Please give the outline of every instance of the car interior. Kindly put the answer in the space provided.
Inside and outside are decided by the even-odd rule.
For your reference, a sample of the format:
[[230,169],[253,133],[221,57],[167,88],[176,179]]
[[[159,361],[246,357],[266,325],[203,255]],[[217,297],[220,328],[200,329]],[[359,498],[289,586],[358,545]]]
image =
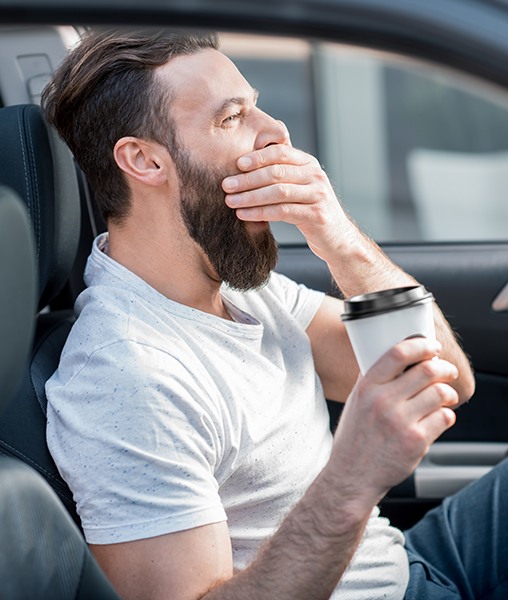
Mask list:
[[[45,383],[57,367],[61,351],[74,320],[72,304],[83,287],[82,272],[94,237],[106,228],[93,202],[93,194],[67,147],[45,123],[38,105],[43,87],[69,48],[78,40],[82,28],[66,26],[6,26],[0,27],[0,185],[8,189],[0,189],[0,270],[2,285],[0,291],[2,326],[14,328],[3,339],[16,340],[20,347],[0,345],[2,399],[11,398],[0,415],[0,456],[0,477],[4,460],[16,459],[26,464],[48,483],[79,530],[80,524],[71,492],[60,476],[45,443]],[[469,404],[459,410],[457,425],[437,441],[413,476],[390,492],[381,505],[382,512],[401,528],[407,527],[444,498],[483,474],[508,455],[506,430],[508,379],[508,330],[506,292],[508,265],[508,245],[499,232],[486,239],[475,230],[472,236],[454,234],[449,225],[435,218],[436,206],[442,207],[462,182],[461,200],[469,193],[473,196],[465,205],[471,206],[494,178],[501,183],[506,175],[503,141],[498,147],[470,148],[465,152],[451,146],[416,149],[404,141],[404,178],[390,171],[399,187],[385,187],[389,207],[395,211],[403,201],[393,200],[401,186],[414,191],[410,214],[421,214],[422,237],[415,240],[396,234],[379,242],[390,257],[430,289],[461,340],[475,370],[478,389]],[[305,110],[320,108],[319,96],[326,87],[322,75],[330,68],[333,52],[326,46],[293,44],[295,53],[289,58],[279,38],[270,39],[282,68],[270,74],[265,68],[274,56],[259,53],[259,44],[247,47],[236,35],[225,35],[225,47],[258,88],[270,90],[281,74],[302,78],[312,66],[312,82],[321,82],[318,91],[296,97]],[[326,266],[319,262],[295,232],[282,226],[277,232],[281,252],[277,270],[301,282],[331,294],[340,293],[331,282]],[[274,115],[295,123],[297,142],[324,157],[343,153],[333,122],[326,142],[318,140],[325,124],[309,120],[301,130],[301,114]],[[378,157],[369,166],[364,188],[341,179],[339,188],[362,196],[379,191],[384,176],[372,167]],[[19,211],[19,198],[31,224],[31,234],[21,238],[12,218],[3,217],[3,210]],[[346,83],[355,63],[347,63],[349,45],[339,61]],[[362,90],[374,83],[381,74],[369,63]],[[476,222],[486,230],[501,219],[496,213],[482,226],[474,212],[464,229]],[[378,90],[397,77],[391,65],[384,72]],[[329,402],[331,428],[340,416],[340,406]],[[450,220],[455,223],[462,208],[451,208]],[[4,196],[16,196],[11,208],[5,209]],[[508,128],[508,100],[501,120]],[[375,212],[366,203],[364,211],[370,219]],[[112,597],[107,589],[102,596],[97,592],[87,597]],[[462,172],[470,173],[472,183],[464,182]],[[440,168],[449,188],[440,185]],[[371,132],[378,126],[373,112]],[[365,112],[357,115],[359,121],[365,122]],[[262,75],[272,77],[263,84]],[[269,92],[266,109],[271,110]],[[304,64],[294,58],[304,56]],[[30,266],[32,252],[36,262]]]
[[[94,559],[78,527],[56,494],[47,481],[48,471],[42,477],[33,467],[36,461],[39,471],[45,469],[44,461],[39,459],[31,447],[25,455],[23,446],[14,440],[11,456],[0,456],[0,544],[4,550],[9,549],[1,561],[2,596],[6,598],[50,597],[55,598],[118,598],[116,593]],[[39,238],[36,242],[32,225],[34,216],[29,217],[27,208],[13,188],[0,187],[0,276],[2,283],[0,295],[0,422],[2,427],[10,424],[9,411],[12,402],[19,398],[20,380],[27,376],[26,364],[31,357],[34,338],[37,289],[36,246],[42,242]],[[25,178],[38,177],[45,179],[47,173],[36,169],[34,163],[25,170]],[[26,414],[26,433],[36,433],[39,428]],[[23,129],[29,135],[41,134],[31,124]],[[34,186],[25,188],[36,195],[39,190]],[[23,199],[33,207],[30,196],[24,195]],[[29,106],[29,111],[38,113],[38,107]],[[36,123],[41,127],[40,115]]]
[[[76,173],[70,153],[53,131],[47,128],[37,105],[28,104],[5,107],[0,110],[0,128],[5,143],[1,166],[1,180],[24,201],[33,224],[38,272],[37,305],[41,310],[50,303],[68,278],[75,259],[80,227],[80,212],[79,191]],[[16,398],[5,411],[0,426],[4,452],[27,461],[46,477],[76,521],[71,493],[59,475],[47,448],[45,438],[45,414],[46,408],[44,388],[45,382],[56,368],[62,348],[72,323],[72,311],[61,309],[41,312],[36,319],[33,349]]]

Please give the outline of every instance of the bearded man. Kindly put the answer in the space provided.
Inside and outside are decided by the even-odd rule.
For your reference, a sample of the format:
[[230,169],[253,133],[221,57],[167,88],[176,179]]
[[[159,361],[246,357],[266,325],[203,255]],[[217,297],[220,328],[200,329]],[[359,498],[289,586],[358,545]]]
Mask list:
[[[379,513],[377,505],[388,489],[410,475],[432,442],[455,421],[453,408],[473,395],[474,382],[468,362],[437,306],[434,313],[439,342],[413,338],[394,347],[362,378],[340,319],[343,303],[274,273],[278,250],[268,224],[281,220],[298,226],[312,251],[326,263],[339,287],[346,296],[415,282],[392,262],[346,216],[318,160],[291,146],[286,126],[256,107],[257,93],[219,49],[217,37],[156,32],[98,31],[89,33],[62,64],[42,96],[46,117],[69,145],[89,181],[109,229],[95,241],[85,274],[87,288],[76,301],[77,319],[65,347],[58,370],[48,383],[48,444],[57,465],[72,490],[88,543],[112,582],[124,598],[285,598],[290,599],[404,597],[413,585],[419,594],[432,567]],[[330,431],[325,398],[347,403],[335,436]]]

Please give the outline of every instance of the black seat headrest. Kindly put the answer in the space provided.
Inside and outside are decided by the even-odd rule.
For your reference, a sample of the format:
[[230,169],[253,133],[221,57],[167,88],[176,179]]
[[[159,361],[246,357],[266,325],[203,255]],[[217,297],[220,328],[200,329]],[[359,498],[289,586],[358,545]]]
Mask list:
[[0,129],[1,133],[0,156],[0,184],[12,188],[25,204],[33,227],[39,279],[38,284],[38,304],[40,309],[49,304],[62,288],[70,274],[76,255],[80,232],[80,207],[78,183],[74,161],[68,148],[52,128],[46,124],[39,106],[26,104],[0,108]]
[[0,414],[11,400],[20,382],[22,373],[29,355],[34,328],[36,277],[33,237],[29,220],[23,205],[12,190],[0,187]]

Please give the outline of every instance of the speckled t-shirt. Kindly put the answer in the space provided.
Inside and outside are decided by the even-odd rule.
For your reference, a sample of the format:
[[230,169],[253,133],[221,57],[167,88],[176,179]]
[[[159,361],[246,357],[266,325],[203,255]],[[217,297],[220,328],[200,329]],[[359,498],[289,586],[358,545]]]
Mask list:
[[[87,288],[76,301],[77,319],[64,349],[59,368],[47,384],[48,408],[48,444],[59,470],[73,492],[87,542],[99,544],[133,541],[228,519],[235,568],[243,568],[253,559],[261,542],[270,537],[288,511],[297,502],[328,459],[332,441],[322,387],[315,372],[309,340],[305,332],[324,296],[275,273],[261,290],[242,293],[223,287],[222,294],[235,321],[228,321],[169,300],[107,255],[107,234],[96,239],[85,273]],[[403,594],[406,562],[402,536],[374,512],[362,543],[363,557],[357,556],[340,586],[346,592],[348,578],[356,588],[359,574],[371,563],[375,580],[383,571]]]

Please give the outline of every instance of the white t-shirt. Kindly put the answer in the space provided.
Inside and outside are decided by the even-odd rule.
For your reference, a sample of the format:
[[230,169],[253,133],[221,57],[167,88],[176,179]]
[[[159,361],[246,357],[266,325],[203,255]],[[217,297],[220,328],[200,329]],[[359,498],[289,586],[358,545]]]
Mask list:
[[[84,274],[88,287],[76,301],[77,319],[64,349],[59,368],[47,384],[48,408],[48,446],[62,475],[73,492],[87,541],[96,545],[137,540],[227,520],[231,538],[235,569],[244,568],[254,557],[262,541],[270,537],[325,464],[329,456],[332,442],[322,387],[315,370],[306,330],[324,296],[275,273],[260,291],[241,293],[223,287],[222,294],[234,321],[228,321],[169,300],[132,273],[108,257],[106,234],[96,240]],[[333,598],[376,598],[372,590],[379,588],[381,597],[402,598],[407,582],[408,570],[402,535],[374,511],[360,547]]]

